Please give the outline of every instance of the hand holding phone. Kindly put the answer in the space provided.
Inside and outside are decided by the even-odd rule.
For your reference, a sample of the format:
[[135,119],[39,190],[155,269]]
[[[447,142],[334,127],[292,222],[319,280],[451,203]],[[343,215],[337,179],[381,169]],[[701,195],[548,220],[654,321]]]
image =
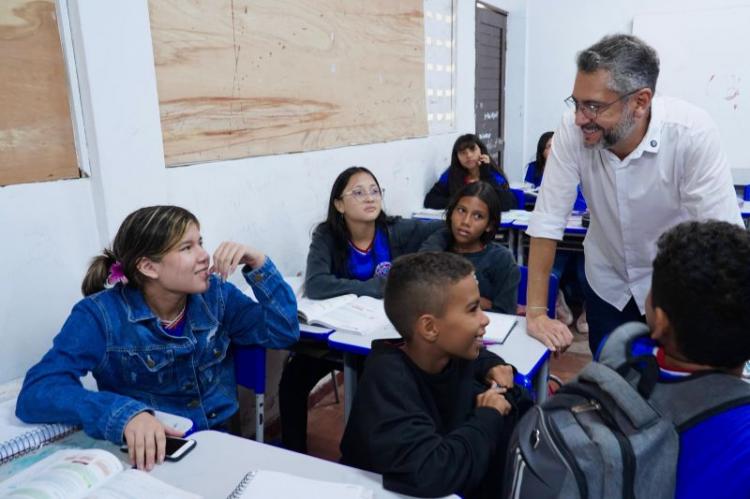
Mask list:
[[160,464],[164,461],[166,452],[166,436],[182,436],[183,432],[166,427],[148,412],[141,412],[132,417],[125,427],[124,432],[124,438],[130,458],[130,462],[140,470],[150,471],[155,464]]
[[[192,450],[196,446],[197,442],[191,439],[186,439],[178,437],[166,436],[165,455],[165,459],[168,461],[178,461]],[[127,444],[123,444],[119,449],[123,452],[129,452]]]

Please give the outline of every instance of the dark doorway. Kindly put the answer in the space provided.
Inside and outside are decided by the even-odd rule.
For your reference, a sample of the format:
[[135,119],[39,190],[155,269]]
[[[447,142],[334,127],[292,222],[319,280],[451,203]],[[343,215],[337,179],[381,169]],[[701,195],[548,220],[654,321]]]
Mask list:
[[475,111],[476,134],[484,141],[490,153],[502,167],[504,144],[505,146],[503,126],[504,108],[505,60],[506,43],[507,14],[492,8],[483,3],[477,2],[476,7],[476,23],[475,34],[476,56]]

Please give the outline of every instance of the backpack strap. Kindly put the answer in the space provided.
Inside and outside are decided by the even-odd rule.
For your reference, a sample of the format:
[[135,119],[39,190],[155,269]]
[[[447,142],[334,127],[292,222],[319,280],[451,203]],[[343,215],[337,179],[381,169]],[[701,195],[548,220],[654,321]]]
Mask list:
[[683,379],[657,383],[650,399],[664,415],[672,420],[679,432],[684,431],[715,415],[739,406],[750,404],[750,385],[739,378],[725,373],[714,371],[706,371],[697,373]]

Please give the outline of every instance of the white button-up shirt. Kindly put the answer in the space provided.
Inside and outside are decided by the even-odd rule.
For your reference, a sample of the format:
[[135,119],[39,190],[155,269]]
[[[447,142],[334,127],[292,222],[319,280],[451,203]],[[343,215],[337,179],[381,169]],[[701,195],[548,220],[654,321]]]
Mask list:
[[706,112],[686,102],[670,98],[655,97],[652,102],[650,122],[645,136],[635,150],[622,160],[607,149],[585,149],[581,129],[574,124],[574,113],[566,113],[560,127],[554,134],[552,151],[548,159],[540,191],[527,233],[533,237],[561,239],[576,196],[576,187],[580,183],[591,214],[591,221],[584,243],[586,277],[593,290],[605,301],[622,310],[633,296],[642,314],[651,282],[652,266],[658,237],[670,227],[687,220],[719,219],[744,227],[741,217],[728,163],[721,147],[717,128]]

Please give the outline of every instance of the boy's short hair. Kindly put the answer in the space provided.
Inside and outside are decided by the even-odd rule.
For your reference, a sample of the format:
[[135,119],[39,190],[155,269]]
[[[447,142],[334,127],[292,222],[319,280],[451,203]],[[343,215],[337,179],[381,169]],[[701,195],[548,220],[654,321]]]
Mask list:
[[675,341],[680,351],[690,362],[731,369],[739,366],[750,357],[750,232],[726,222],[708,221],[681,223],[663,234],[658,241],[658,251],[653,263],[652,304],[664,310],[675,332]]
[[462,256],[445,252],[422,252],[401,256],[394,261],[387,278],[384,295],[384,307],[387,316],[402,337],[408,341],[412,338],[415,324],[418,318],[425,313],[441,316],[452,285],[460,281],[474,272],[474,266]]

